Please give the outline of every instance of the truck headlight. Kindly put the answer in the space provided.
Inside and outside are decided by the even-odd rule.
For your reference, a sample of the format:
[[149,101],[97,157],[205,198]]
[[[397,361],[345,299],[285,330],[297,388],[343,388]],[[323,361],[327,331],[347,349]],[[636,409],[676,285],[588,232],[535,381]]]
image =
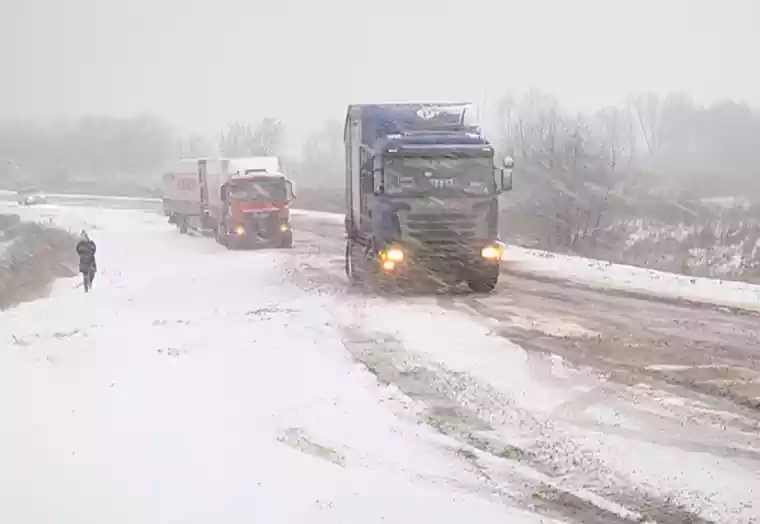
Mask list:
[[481,251],[481,255],[483,259],[490,260],[501,260],[501,250],[498,246],[490,245],[485,247]]
[[394,270],[395,268],[395,262],[390,260],[387,260],[383,261],[382,266],[384,270],[389,272]]
[[282,232],[286,232],[289,231],[290,228],[289,227],[287,224],[282,224],[279,226],[279,230]]
[[234,230],[235,234],[239,236],[241,236],[245,235],[245,229],[243,225],[237,225]]
[[404,252],[400,248],[396,247],[392,247],[387,250],[384,259],[393,262],[402,262],[404,259]]

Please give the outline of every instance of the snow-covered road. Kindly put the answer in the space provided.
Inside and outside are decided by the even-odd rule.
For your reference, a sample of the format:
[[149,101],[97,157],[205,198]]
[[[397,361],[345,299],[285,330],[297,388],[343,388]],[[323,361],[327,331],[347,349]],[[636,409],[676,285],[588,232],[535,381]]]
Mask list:
[[[319,234],[340,222],[332,215],[299,216],[295,249],[229,252],[208,239],[181,236],[159,215],[139,211],[41,206],[20,211],[28,218],[47,218],[72,229],[87,227],[99,247],[99,272],[93,293],[85,296],[75,279],[58,281],[50,297],[0,313],[0,513],[0,522],[60,523],[279,522],[501,522],[520,523],[695,522],[747,522],[760,517],[760,439],[754,418],[680,393],[608,382],[593,369],[566,366],[562,359],[524,350],[492,325],[437,297],[374,297],[347,288],[341,271],[341,237]],[[554,320],[543,326],[569,338],[594,336],[572,322]]]

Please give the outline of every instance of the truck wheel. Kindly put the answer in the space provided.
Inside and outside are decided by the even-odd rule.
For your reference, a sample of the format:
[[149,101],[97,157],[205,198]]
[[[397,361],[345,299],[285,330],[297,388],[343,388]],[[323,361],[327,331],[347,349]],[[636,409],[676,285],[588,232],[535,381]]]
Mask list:
[[282,248],[291,248],[293,243],[293,237],[292,230],[290,230],[281,236],[279,247]]
[[238,236],[229,234],[225,231],[222,242],[224,247],[228,250],[240,250],[242,247],[242,243],[245,239],[242,239]]
[[488,293],[494,290],[499,280],[499,270],[497,265],[494,271],[485,272],[469,279],[467,283],[471,290],[476,293]]
[[215,232],[215,239],[219,244],[223,246],[228,247],[228,236],[226,230],[223,225],[219,225]]
[[188,232],[188,226],[186,217],[182,216],[178,217],[179,223],[179,230],[181,234],[187,234]]

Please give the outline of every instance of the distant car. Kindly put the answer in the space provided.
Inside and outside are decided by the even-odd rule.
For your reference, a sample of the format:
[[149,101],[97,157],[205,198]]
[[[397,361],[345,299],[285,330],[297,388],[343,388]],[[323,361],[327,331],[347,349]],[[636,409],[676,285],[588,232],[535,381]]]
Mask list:
[[47,202],[45,195],[41,193],[19,193],[17,200],[18,204],[28,206],[38,204],[43,204]]

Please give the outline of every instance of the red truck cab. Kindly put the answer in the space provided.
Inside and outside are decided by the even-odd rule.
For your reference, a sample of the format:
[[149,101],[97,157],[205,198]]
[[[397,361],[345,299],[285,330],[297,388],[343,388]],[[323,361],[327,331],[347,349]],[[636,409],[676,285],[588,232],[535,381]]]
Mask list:
[[233,176],[221,186],[220,191],[222,206],[222,218],[218,234],[218,240],[229,248],[248,246],[264,243],[274,244],[280,247],[291,247],[293,239],[290,221],[290,204],[295,197],[293,183],[280,173],[259,172]]

